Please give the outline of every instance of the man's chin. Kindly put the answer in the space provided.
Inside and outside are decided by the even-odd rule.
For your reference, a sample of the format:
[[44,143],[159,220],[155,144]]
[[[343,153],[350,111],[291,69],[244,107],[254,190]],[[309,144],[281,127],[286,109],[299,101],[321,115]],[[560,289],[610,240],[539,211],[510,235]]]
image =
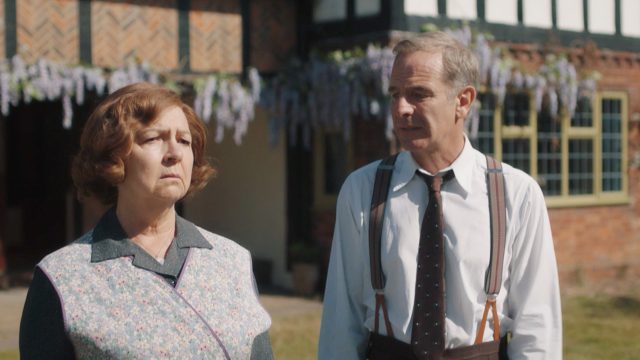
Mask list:
[[417,139],[413,140],[406,140],[402,141],[402,139],[400,142],[402,149],[411,152],[423,152],[428,151],[430,143],[430,141],[423,139]]

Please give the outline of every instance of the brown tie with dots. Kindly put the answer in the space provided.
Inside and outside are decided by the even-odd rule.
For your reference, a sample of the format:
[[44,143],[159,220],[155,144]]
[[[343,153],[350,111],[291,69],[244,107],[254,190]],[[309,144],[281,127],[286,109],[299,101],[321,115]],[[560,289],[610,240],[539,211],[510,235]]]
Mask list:
[[440,191],[442,183],[453,178],[453,172],[450,171],[441,176],[431,176],[416,172],[427,184],[429,189],[429,198],[428,205],[423,218],[420,237],[413,316],[412,333],[412,348],[418,359],[441,359],[444,351],[445,329],[444,268],[445,264],[444,255],[443,217],[441,196]]

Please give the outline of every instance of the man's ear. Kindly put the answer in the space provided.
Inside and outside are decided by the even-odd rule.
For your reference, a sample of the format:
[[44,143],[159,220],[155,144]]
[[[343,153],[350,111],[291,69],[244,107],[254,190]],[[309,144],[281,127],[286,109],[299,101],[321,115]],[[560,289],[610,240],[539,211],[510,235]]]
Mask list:
[[458,94],[456,100],[456,120],[464,120],[469,112],[474,101],[477,95],[476,90],[473,86],[468,85],[463,88]]

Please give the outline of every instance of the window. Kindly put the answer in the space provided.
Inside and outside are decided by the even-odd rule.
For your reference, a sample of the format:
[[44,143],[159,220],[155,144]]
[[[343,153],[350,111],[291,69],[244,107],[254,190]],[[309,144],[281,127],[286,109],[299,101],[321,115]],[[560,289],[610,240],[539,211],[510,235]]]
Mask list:
[[314,209],[320,211],[334,209],[337,197],[344,181],[353,168],[353,150],[351,142],[345,139],[343,133],[337,129],[323,128],[314,132],[314,196]]
[[564,112],[557,116],[551,115],[549,98],[543,99],[541,110],[537,111],[532,96],[526,92],[513,92],[506,95],[501,106],[497,104],[495,95],[485,92],[479,94],[480,114],[477,137],[473,141],[474,146],[484,153],[492,155],[532,175],[540,185],[550,206],[574,206],[624,203],[628,202],[626,170],[627,149],[626,122],[627,95],[621,92],[601,92],[592,99],[585,97],[579,98],[573,117]]
[[313,20],[318,23],[323,22],[345,20],[347,17],[347,0],[317,0],[313,2]]

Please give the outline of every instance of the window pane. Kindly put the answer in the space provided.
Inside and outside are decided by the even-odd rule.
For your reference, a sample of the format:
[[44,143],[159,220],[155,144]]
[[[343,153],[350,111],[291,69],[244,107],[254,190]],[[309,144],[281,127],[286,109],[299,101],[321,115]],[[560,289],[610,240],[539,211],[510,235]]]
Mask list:
[[586,194],[593,194],[593,141],[590,139],[575,139],[573,140],[569,140],[569,192],[571,195]]
[[561,124],[559,119],[555,119],[550,115],[548,111],[541,111],[538,115],[538,180],[545,195],[561,195],[561,160],[562,156],[561,149]]
[[316,22],[321,22],[341,20],[345,20],[347,16],[347,0],[315,0],[313,7],[313,20]]
[[503,155],[503,161],[528,173],[530,172],[530,152],[529,139],[506,139],[502,141],[503,147],[502,151]]
[[484,154],[494,156],[494,123],[495,101],[495,96],[491,93],[480,93],[478,96],[478,100],[481,105],[479,112],[479,120],[477,138],[472,140],[472,143],[474,147]]
[[381,4],[381,0],[356,0],[355,5],[355,12],[357,17],[369,16],[376,15],[380,13]]
[[602,99],[602,187],[603,191],[622,191],[622,141],[621,124],[622,120],[621,115],[621,101],[618,99]]
[[516,93],[512,94],[507,94],[504,100],[502,117],[503,125],[508,125],[525,126],[529,125],[529,96],[525,93]]
[[576,109],[574,115],[571,119],[571,127],[590,127],[593,125],[592,118],[592,111],[591,100],[586,97],[581,97],[578,101],[576,105]]
[[325,173],[325,192],[328,194],[338,194],[339,191],[348,173],[347,164],[347,145],[345,142],[342,134],[334,133],[325,134],[325,157],[324,161]]

